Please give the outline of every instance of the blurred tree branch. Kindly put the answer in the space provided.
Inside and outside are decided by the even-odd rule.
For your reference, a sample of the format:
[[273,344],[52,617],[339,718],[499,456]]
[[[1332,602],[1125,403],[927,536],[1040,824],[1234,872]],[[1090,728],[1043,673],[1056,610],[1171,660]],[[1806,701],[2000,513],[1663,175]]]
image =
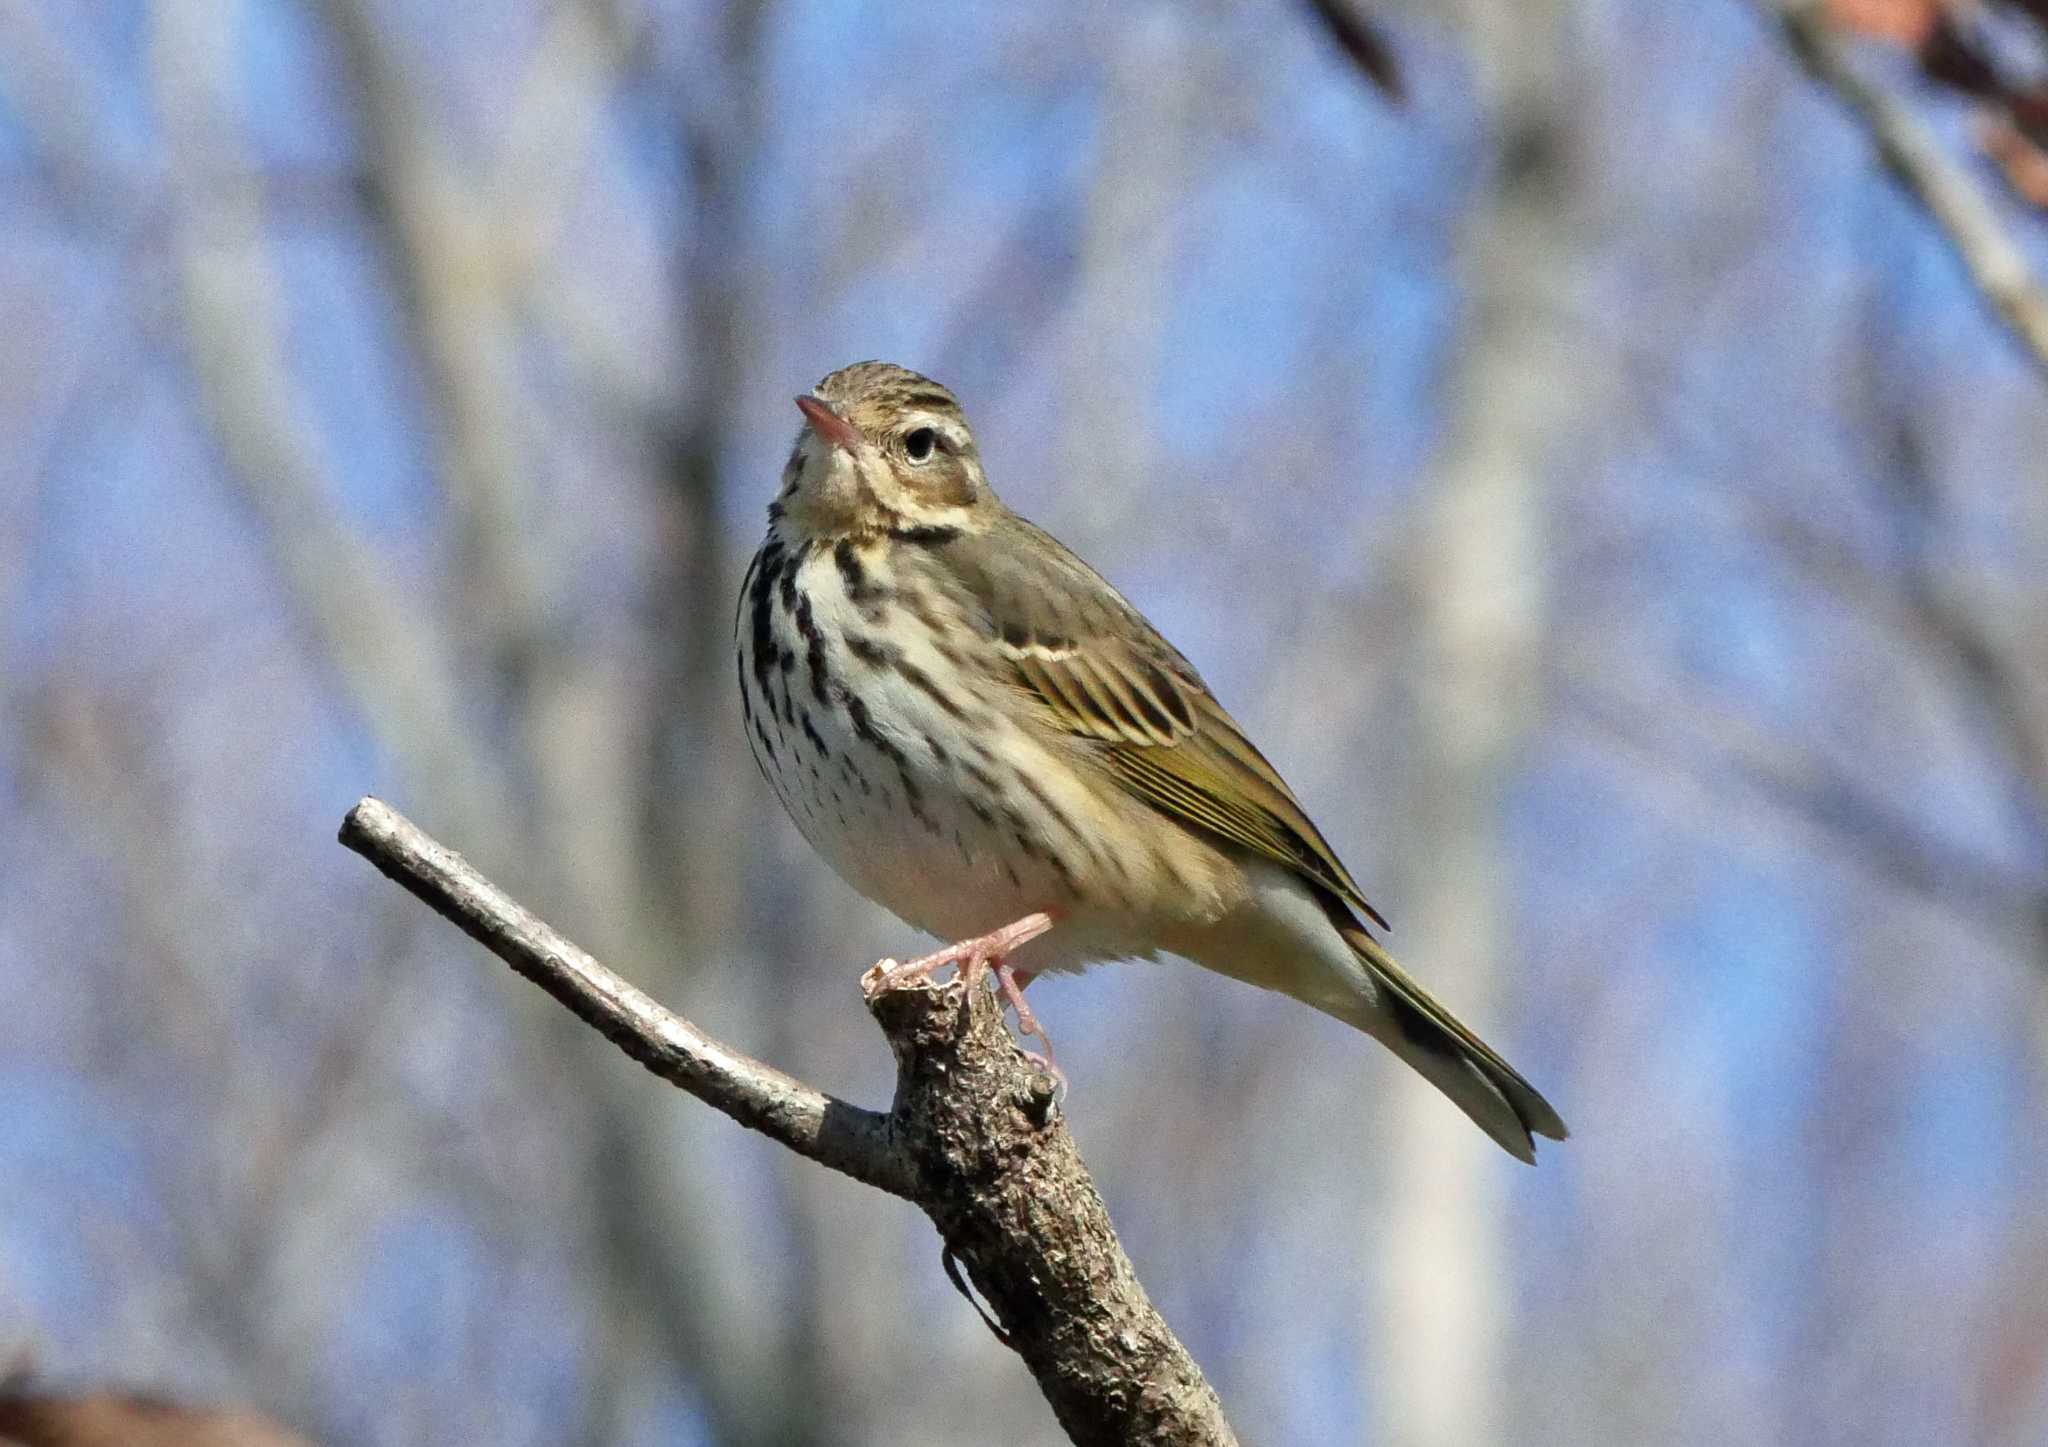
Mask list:
[[[727,586],[714,516],[715,476],[708,462],[694,481],[697,506],[660,556],[711,557],[683,589],[657,578],[647,594],[663,610],[673,597],[689,627],[652,629],[664,649],[670,636],[697,641],[679,709],[670,698],[643,699],[634,667],[591,641],[559,585],[578,560],[574,524],[546,505],[545,442],[529,428],[535,405],[525,355],[540,334],[564,335],[567,309],[542,280],[631,40],[631,24],[607,5],[556,6],[497,140],[479,164],[437,119],[410,53],[360,0],[331,0],[326,9],[356,90],[391,257],[430,383],[440,468],[454,518],[456,595],[503,712],[516,721],[506,771],[532,781],[529,827],[558,845],[545,858],[579,917],[603,920],[613,949],[644,959],[671,945],[695,959],[694,934],[740,893],[725,851],[697,851],[685,830],[642,848],[630,822],[680,796],[706,838],[724,838],[712,785],[732,751],[704,748],[719,693],[702,639],[723,636]],[[591,1147],[608,1217],[590,1230],[624,1305],[604,1367],[628,1382],[687,1372],[720,1441],[782,1444],[806,1441],[815,1403],[765,1385],[788,1370],[772,1349],[787,1331],[772,1293],[747,1279],[723,1240],[730,1218],[692,1172],[654,1169],[682,1148],[669,1122],[646,1110],[606,1072],[589,1082],[603,1109]],[[644,779],[637,762],[647,752],[687,759],[677,778]],[[722,1350],[710,1350],[699,1313],[722,1323]],[[675,907],[675,881],[709,880]],[[541,314],[544,327],[520,327],[519,307]],[[649,1372],[622,1365],[645,1354],[661,1364]],[[723,337],[693,350],[730,357]],[[668,744],[674,730],[687,731],[695,752]],[[600,1393],[609,1406],[625,1411],[624,1393]]]
[[1884,162],[1940,229],[1977,290],[2031,355],[2037,367],[2048,372],[2048,296],[1983,189],[1947,155],[1930,129],[1904,104],[1857,71],[1817,0],[1769,0],[1768,8],[1781,27],[1791,49],[1811,77],[1839,99],[1872,140]]
[[[326,8],[351,79],[361,95],[370,175],[388,217],[397,266],[436,407],[435,440],[456,534],[457,581],[465,595],[466,617],[521,703],[548,640],[548,587],[557,565],[540,527],[528,415],[515,382],[520,339],[505,312],[507,290],[534,242],[553,223],[525,208],[515,217],[492,204],[493,195],[469,183],[464,160],[434,121],[398,47],[368,5],[336,0]],[[543,188],[539,200],[555,198],[555,188]]]
[[383,560],[346,525],[334,506],[336,468],[286,359],[284,293],[267,251],[261,191],[233,97],[233,15],[212,5],[185,3],[162,7],[155,16],[150,53],[161,112],[174,161],[173,255],[199,388],[236,478],[261,520],[310,630],[331,652],[359,707],[394,750],[415,761],[443,798],[480,829],[500,829],[508,808],[500,777],[459,744],[465,707],[446,683],[456,672],[438,645],[443,635],[411,620]]
[[949,986],[870,990],[869,1004],[899,1061],[896,1100],[887,1116],[852,1106],[722,1045],[630,985],[500,891],[460,857],[376,799],[363,799],[345,818],[339,838],[660,1077],[801,1155],[918,1205],[940,1228],[949,1264],[958,1261],[989,1305],[997,1335],[1023,1358],[1071,1439],[1082,1444],[1234,1444],[1214,1391],[1144,1293],[1069,1132],[1056,1114],[1049,1082],[1025,1068],[990,991]]
[[1604,761],[1628,768],[1642,799],[1667,807],[1672,817],[1726,828],[1755,806],[1779,812],[1778,823],[1797,822],[1811,829],[1808,847],[1831,846],[1854,864],[1988,929],[2001,931],[2038,922],[2041,896],[2039,881],[1936,831],[1809,749],[1799,749],[1698,691],[1683,694],[1680,705],[1653,684],[1619,679],[1594,656],[1582,661],[1567,656],[1559,664],[1554,703],[1561,713],[1585,721]]
[[1393,48],[1382,29],[1366,12],[1365,6],[1357,0],[1309,0],[1309,6],[1328,35],[1366,80],[1390,100],[1398,103],[1405,100],[1405,87]]
[[[1882,471],[1891,491],[1898,549],[1904,561],[1903,604],[1981,710],[2010,777],[2017,809],[2030,821],[2037,839],[2048,838],[2048,715],[2038,672],[2039,640],[2020,633],[2015,646],[2002,637],[1985,607],[1971,605],[1969,593],[1940,567],[1937,534],[1942,508],[1930,446],[1911,414],[1886,410],[1877,417],[1891,466]],[[2048,929],[2048,881],[2044,881],[2035,914]]]

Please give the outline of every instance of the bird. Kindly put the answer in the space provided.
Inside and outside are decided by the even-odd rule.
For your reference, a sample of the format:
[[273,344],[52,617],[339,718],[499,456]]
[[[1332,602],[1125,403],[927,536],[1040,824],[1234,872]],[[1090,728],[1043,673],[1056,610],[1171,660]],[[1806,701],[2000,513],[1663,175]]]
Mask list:
[[951,389],[897,364],[866,360],[832,372],[795,402],[803,417],[760,546],[743,578],[734,630],[743,726],[759,768],[805,839],[850,886],[915,928],[952,944],[886,972],[895,981],[956,964],[963,974],[992,973],[1024,1032],[1051,1046],[1022,993],[1031,978],[1103,962],[1171,955],[1293,998],[1371,1035],[1430,1082],[1511,1155],[1533,1164],[1536,1135],[1563,1140],[1568,1128],[1541,1093],[1398,965],[1373,931],[1388,928],[1294,794],[1181,653],[1118,591],[1067,547],[1007,507],[990,487],[966,416]]

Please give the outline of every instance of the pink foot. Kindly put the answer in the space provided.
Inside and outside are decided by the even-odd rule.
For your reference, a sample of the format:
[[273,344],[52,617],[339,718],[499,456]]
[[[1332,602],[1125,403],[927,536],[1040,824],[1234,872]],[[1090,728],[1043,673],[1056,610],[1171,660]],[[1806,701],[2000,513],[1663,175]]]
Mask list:
[[983,973],[993,972],[1003,999],[1015,1010],[1019,1033],[1038,1039],[1045,1053],[1024,1052],[1027,1059],[1044,1068],[1064,1093],[1066,1079],[1052,1059],[1050,1039],[1023,997],[1023,988],[1033,977],[1031,971],[1019,972],[1010,967],[1006,957],[1024,944],[1053,928],[1051,916],[1039,911],[982,936],[956,942],[909,962],[881,961],[862,976],[863,989],[870,995],[924,978],[949,965],[957,965],[961,979],[972,989]]
[[975,984],[982,973],[1001,962],[1022,945],[1052,929],[1051,917],[1043,912],[1031,914],[987,934],[954,943],[908,962],[881,961],[867,973],[862,982],[870,994],[927,977],[948,965],[957,964],[966,983]]

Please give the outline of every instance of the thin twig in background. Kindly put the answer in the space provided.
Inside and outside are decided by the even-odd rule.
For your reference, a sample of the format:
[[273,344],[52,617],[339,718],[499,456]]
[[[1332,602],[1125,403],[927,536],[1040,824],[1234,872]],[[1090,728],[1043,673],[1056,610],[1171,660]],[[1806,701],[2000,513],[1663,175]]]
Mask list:
[[1001,1339],[1023,1358],[1072,1441],[1090,1444],[1235,1444],[1215,1394],[1145,1294],[1053,1099],[1050,1082],[1030,1070],[1011,1040],[991,991],[950,985],[871,989],[868,1002],[899,1061],[896,1101],[888,1116],[854,1107],[725,1046],[616,976],[382,801],[365,798],[345,818],[339,838],[654,1072],[805,1157],[919,1205],[940,1229],[949,1261],[961,1264],[991,1312]]
[[1886,165],[1936,222],[1976,288],[2044,372],[2048,372],[2048,300],[2029,263],[1985,193],[1963,168],[1948,156],[1930,129],[1896,98],[1858,74],[1841,39],[1829,27],[1820,5],[1811,0],[1771,0],[1769,7],[1807,73],[1836,96],[1868,134]]
[[1404,83],[1392,46],[1379,26],[1366,14],[1361,0],[1309,0],[1309,5],[1332,40],[1367,80],[1390,100],[1398,103],[1406,99]]

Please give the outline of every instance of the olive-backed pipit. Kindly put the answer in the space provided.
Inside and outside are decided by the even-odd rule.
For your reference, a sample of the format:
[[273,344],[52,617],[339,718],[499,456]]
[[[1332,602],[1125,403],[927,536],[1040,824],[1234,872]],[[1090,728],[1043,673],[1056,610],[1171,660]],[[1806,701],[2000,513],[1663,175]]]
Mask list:
[[834,372],[797,403],[806,418],[741,595],[736,631],[745,726],[759,765],[805,836],[851,885],[919,929],[962,943],[922,960],[994,966],[1027,1031],[1037,1028],[1016,986],[1036,973],[1167,952],[1305,1002],[1373,1035],[1430,1080],[1511,1154],[1533,1161],[1532,1133],[1563,1139],[1566,1126],[1537,1090],[1402,971],[1359,917],[1384,925],[1293,794],[1179,653],[1117,591],[1059,542],[1006,508],[989,487],[961,407],[948,389],[899,366],[867,361]]

